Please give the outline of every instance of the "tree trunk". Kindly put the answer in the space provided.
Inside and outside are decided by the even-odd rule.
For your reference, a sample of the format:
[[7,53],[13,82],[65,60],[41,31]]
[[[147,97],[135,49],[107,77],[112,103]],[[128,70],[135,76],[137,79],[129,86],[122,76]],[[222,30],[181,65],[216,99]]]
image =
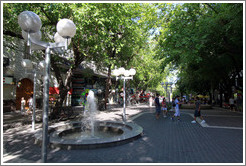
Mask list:
[[55,106],[62,106],[67,94],[71,87],[70,87],[72,75],[73,75],[73,70],[70,68],[67,72],[67,76],[64,82],[63,81],[59,67],[55,64],[55,60],[53,59],[51,59],[51,65],[54,70],[56,79],[57,79],[59,86],[59,97],[57,101]]
[[105,104],[104,102],[105,105],[105,109],[107,109],[107,104],[109,93],[110,86],[112,85],[111,78],[111,65],[109,65],[108,68],[108,78],[106,80],[105,97],[105,102],[104,100]]

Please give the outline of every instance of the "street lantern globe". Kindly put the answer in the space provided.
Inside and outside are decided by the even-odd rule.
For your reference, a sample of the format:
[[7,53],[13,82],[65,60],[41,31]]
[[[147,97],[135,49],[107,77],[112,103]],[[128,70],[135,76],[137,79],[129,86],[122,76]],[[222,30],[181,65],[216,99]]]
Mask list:
[[168,85],[168,82],[165,82],[165,85]]
[[112,75],[117,76],[121,75],[120,74],[118,69],[114,69],[112,72]]
[[[38,31],[34,33],[30,33],[31,38],[37,40],[41,40],[42,35],[41,31]],[[22,30],[22,36],[27,42],[28,40],[28,33],[26,31]]]
[[162,87],[164,84],[164,82],[161,82]]
[[[60,36],[58,32],[56,32],[54,36],[54,39],[56,43],[63,42],[63,43],[66,42],[66,39],[61,36]],[[70,39],[69,37],[68,42],[67,44],[70,45],[71,41],[71,37]]]
[[71,38],[75,35],[76,31],[76,27],[74,23],[72,23],[74,22],[68,19],[61,19],[57,24],[56,28],[58,33],[59,33],[59,35],[65,38]]
[[124,75],[125,71],[126,70],[122,67],[121,67],[117,70],[119,70],[119,75]]
[[33,12],[29,11],[25,11],[21,13],[18,16],[18,23],[22,29],[23,30],[27,32],[32,33],[38,32],[41,28],[42,24],[40,19],[38,15]]
[[124,75],[125,77],[129,77],[131,75],[129,70],[125,70]]
[[136,74],[136,70],[132,68],[129,70],[130,74],[131,76],[132,74],[132,76]]
[[26,69],[32,70],[33,69],[33,65],[31,61],[32,60],[27,59],[23,59],[21,63],[22,67],[24,67]]

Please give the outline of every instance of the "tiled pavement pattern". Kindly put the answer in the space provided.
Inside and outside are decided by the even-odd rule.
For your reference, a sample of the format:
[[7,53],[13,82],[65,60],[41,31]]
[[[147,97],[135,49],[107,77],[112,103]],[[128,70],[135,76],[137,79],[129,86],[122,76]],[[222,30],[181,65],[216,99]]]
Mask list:
[[[169,118],[164,118],[162,117],[158,120],[155,119],[154,113],[154,107],[150,108],[142,106],[127,108],[128,118],[132,116],[130,112],[134,110],[140,110],[139,114],[133,120],[134,122],[143,127],[144,133],[142,137],[132,142],[122,145],[113,147],[87,150],[70,150],[49,149],[48,156],[48,162],[51,163],[243,163],[243,123],[243,116],[241,113],[215,110],[203,110],[203,114],[208,125],[208,127],[202,127],[199,123],[191,124],[193,111],[191,110],[181,110],[181,120],[179,123],[177,120],[173,121]],[[32,163],[41,162],[41,148],[33,144],[34,142],[33,134],[30,129],[30,126],[26,125],[21,128],[16,128],[5,130],[3,137],[3,161],[9,163]]]

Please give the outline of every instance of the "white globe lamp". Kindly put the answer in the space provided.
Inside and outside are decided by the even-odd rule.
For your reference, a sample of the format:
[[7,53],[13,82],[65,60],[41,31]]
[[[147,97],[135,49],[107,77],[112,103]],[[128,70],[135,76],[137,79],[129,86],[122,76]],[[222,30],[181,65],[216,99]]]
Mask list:
[[136,70],[132,68],[128,71],[130,71],[130,75],[132,75],[132,76],[136,74]]
[[25,11],[21,13],[18,16],[18,23],[23,30],[30,33],[34,33],[40,30],[42,25],[42,23],[38,15],[30,11]]
[[[66,39],[61,36],[60,36],[58,32],[56,32],[54,36],[54,39],[56,43],[62,42],[66,42]],[[67,44],[70,45],[71,41],[71,37],[70,39],[69,37],[68,42]]]
[[[42,35],[41,31],[38,31],[34,33],[30,33],[31,38],[35,39],[36,40],[41,40]],[[28,40],[28,33],[26,31],[22,30],[22,36],[27,42]]]
[[125,71],[126,70],[122,67],[121,67],[117,70],[119,70],[119,75],[124,75]]
[[57,24],[56,28],[58,33],[59,33],[59,35],[65,38],[70,38],[74,36],[76,32],[76,27],[74,23],[72,23],[74,22],[68,19],[61,19]]

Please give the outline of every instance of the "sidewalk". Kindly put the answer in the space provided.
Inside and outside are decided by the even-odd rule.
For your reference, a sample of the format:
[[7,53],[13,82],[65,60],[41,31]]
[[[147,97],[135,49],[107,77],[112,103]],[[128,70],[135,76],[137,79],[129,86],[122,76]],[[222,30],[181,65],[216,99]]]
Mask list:
[[[98,149],[84,150],[73,150],[49,149],[48,154],[48,162],[51,163],[242,163],[243,161],[243,115],[236,112],[230,112],[212,109],[213,110],[201,110],[203,114],[208,126],[204,127],[197,123],[191,125],[193,110],[181,110],[181,122],[169,120],[171,118],[161,118],[156,121],[154,113],[155,107],[150,108],[145,105],[139,105],[126,108],[127,120],[131,120],[143,127],[144,133],[142,137],[130,143],[118,146]],[[33,132],[31,130],[31,125],[24,125],[24,126],[12,128],[4,131],[3,136],[3,163],[41,163],[41,148],[34,144]],[[100,111],[96,118],[99,120],[122,120],[122,107],[115,107],[105,111]],[[36,126],[42,127],[41,123]],[[3,123],[7,122],[5,118]]]

